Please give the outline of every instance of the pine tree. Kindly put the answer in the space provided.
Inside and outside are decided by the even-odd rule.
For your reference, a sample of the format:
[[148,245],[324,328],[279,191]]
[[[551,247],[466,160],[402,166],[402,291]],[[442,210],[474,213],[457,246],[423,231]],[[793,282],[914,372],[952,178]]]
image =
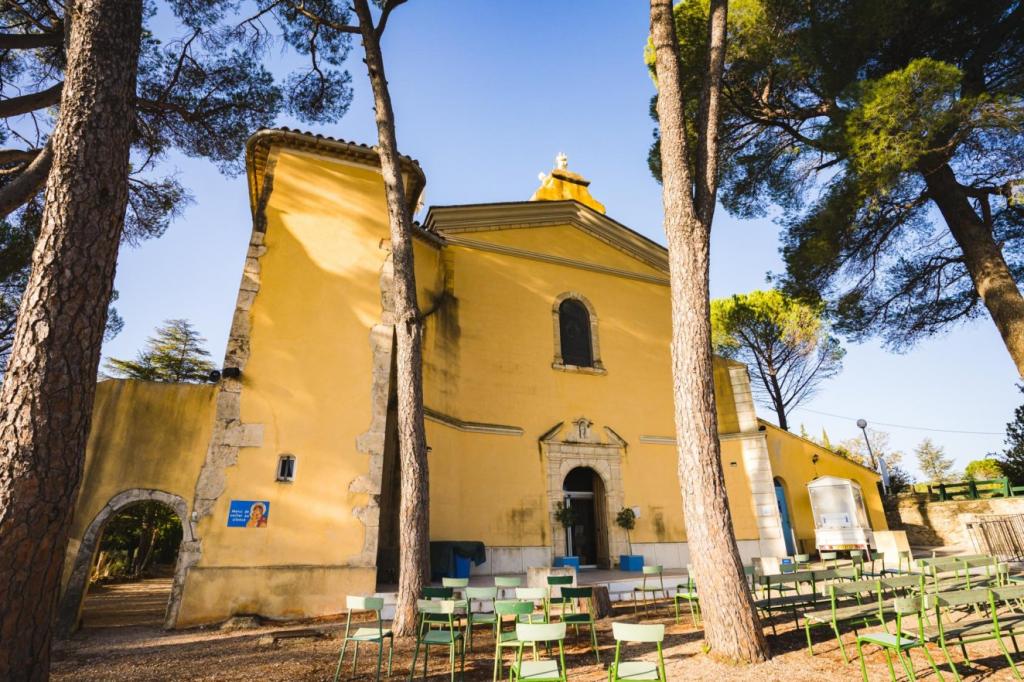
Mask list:
[[[65,73],[56,125],[47,143],[50,165],[39,228],[0,398],[0,679],[16,682],[48,680],[53,620],[56,613],[68,533],[83,468],[99,360],[127,203],[137,66],[142,38],[143,0],[77,0],[69,6]],[[0,3],[3,10],[23,3]]]
[[940,483],[948,482],[953,479],[952,470],[954,463],[953,459],[945,456],[944,448],[935,445],[930,438],[926,438],[915,448],[919,469],[929,482]]
[[[728,0],[711,0],[701,22],[706,28],[706,58],[698,76],[700,95],[687,91],[682,67],[671,0],[650,0],[651,37],[647,48],[658,90],[656,108],[661,125],[662,143],[660,150],[663,186],[664,225],[668,244],[672,330],[671,353],[679,479],[688,541],[696,580],[700,585],[706,649],[726,659],[749,662],[766,660],[770,652],[746,582],[733,528],[721,462],[721,446],[716,434],[717,413],[713,385],[709,288],[710,238],[718,179],[719,112],[721,108]],[[688,129],[686,110],[698,110]]]
[[206,340],[194,329],[189,321],[184,319],[165,320],[164,325],[157,328],[155,336],[149,338],[145,349],[139,352],[135,360],[128,360],[113,358],[107,360],[106,369],[112,377],[171,383],[206,381],[215,365],[207,359],[211,354],[204,347]]
[[[1016,408],[1013,421],[1007,423],[1005,443],[1007,447],[998,460],[1005,475],[1016,485],[1024,485],[1024,404]],[[1019,385],[1020,390],[1024,393],[1024,385]]]

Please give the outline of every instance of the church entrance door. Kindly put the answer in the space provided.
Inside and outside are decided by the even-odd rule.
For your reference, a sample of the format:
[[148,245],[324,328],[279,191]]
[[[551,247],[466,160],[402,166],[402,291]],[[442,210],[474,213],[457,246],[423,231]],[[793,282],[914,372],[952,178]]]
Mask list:
[[599,564],[601,549],[599,539],[603,530],[600,526],[602,515],[600,507],[603,507],[603,486],[600,478],[594,470],[587,467],[577,467],[568,473],[563,484],[564,502],[565,506],[574,512],[574,523],[566,529],[566,543],[569,555],[579,556],[581,567],[594,568]]

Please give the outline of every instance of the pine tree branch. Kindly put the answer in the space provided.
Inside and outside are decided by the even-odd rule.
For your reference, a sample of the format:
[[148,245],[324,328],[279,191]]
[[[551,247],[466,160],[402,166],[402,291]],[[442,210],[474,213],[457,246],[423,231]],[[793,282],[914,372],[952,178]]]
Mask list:
[[292,7],[299,13],[317,24],[325,26],[336,31],[357,34],[361,34],[360,27],[342,24],[326,19],[318,14],[306,8],[304,2],[291,2]]
[[0,118],[4,118],[24,114],[59,103],[63,85],[63,81],[47,89],[26,95],[10,98],[0,102]]
[[0,149],[0,165],[31,161],[36,158],[42,149],[29,149],[25,150],[15,149]]
[[406,0],[388,0],[384,6],[377,27],[373,30],[378,41],[380,40],[391,12],[394,8],[408,1]]
[[0,190],[0,218],[4,217],[27,202],[45,185],[50,169],[52,161],[52,152],[51,143],[47,141],[47,144],[21,174]]
[[61,27],[55,32],[11,34],[0,34],[0,50],[17,49],[31,49],[45,47],[55,47],[63,45],[63,28]]

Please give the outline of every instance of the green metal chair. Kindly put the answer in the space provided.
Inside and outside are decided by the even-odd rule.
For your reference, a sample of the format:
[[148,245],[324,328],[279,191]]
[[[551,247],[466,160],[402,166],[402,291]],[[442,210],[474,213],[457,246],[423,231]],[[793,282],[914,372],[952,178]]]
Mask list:
[[811,634],[811,628],[818,625],[830,625],[835,636],[844,662],[850,663],[840,631],[840,624],[847,624],[868,626],[874,624],[884,626],[880,608],[881,586],[878,579],[834,583],[828,586],[829,594],[829,609],[803,613],[804,628],[809,654],[814,655]]
[[589,627],[592,647],[594,651],[597,663],[600,663],[600,657],[594,616],[593,587],[561,587],[561,595],[565,601],[560,617],[560,621],[573,627],[575,634],[579,636],[579,627],[583,625]]
[[[414,677],[420,646],[424,646],[423,679],[427,676],[429,653],[429,646],[446,646],[449,650],[449,661],[451,682],[455,681],[455,658],[457,650],[460,655],[460,679],[464,678],[465,648],[465,640],[462,632],[457,629],[454,618],[456,603],[452,600],[417,600],[417,608],[421,616],[421,622],[416,641],[409,677],[410,682]],[[437,620],[428,621],[427,616],[441,616],[447,618],[447,626],[436,630],[433,626],[437,624]]]
[[[549,622],[549,614],[547,608],[547,602],[549,594],[549,588],[539,587],[541,588],[521,587],[515,589],[515,599],[523,601],[527,601],[531,603],[535,606],[539,605],[542,610],[542,622],[545,623]],[[534,622],[533,618],[526,622]]]
[[673,597],[676,624],[680,622],[680,603],[684,601],[688,603],[692,622],[695,627],[700,627],[700,608],[699,599],[696,582],[692,576],[688,574],[686,583],[677,586],[677,590]]
[[[529,623],[534,616],[534,604],[529,601],[501,600],[495,602],[494,608],[497,617],[496,630],[494,673],[493,681],[497,682],[499,676],[503,675],[503,649],[508,648],[518,649],[520,645],[515,628],[507,632],[504,628],[505,617],[512,616],[514,624],[524,620]],[[534,643],[533,648],[534,659],[537,659],[536,646]]]
[[[425,586],[422,590],[421,595],[424,600],[437,601],[452,600],[455,604],[456,612],[462,606],[464,602],[454,599],[454,588],[448,587]],[[424,622],[429,626],[437,625],[442,626],[448,623],[449,619],[447,615],[442,613],[426,613],[421,620],[421,628]]]
[[[990,598],[990,612],[994,630],[1000,647],[1016,676],[1020,679],[1017,669],[1003,640],[1004,635],[1010,637],[1016,653],[1021,653],[1015,636],[1024,634],[1024,616],[1019,611],[1020,604],[1024,601],[1024,586],[1000,586],[989,590]],[[1001,606],[1008,606],[1009,611],[1000,615],[999,611]]]
[[866,574],[875,577],[881,576],[884,568],[884,553],[877,551],[868,551],[866,560],[870,569]]
[[900,550],[897,554],[897,564],[896,568],[890,568],[884,567],[884,558],[881,574],[886,575],[892,574],[895,575],[907,573],[911,573],[913,568],[914,562],[912,551],[908,550]]
[[[383,598],[371,597],[347,596],[346,601],[347,616],[343,641],[334,678],[335,682],[339,679],[340,672],[348,643],[352,642],[355,648],[352,667],[352,674],[354,674],[357,666],[359,647],[360,643],[376,643],[378,648],[378,655],[376,671],[376,680],[380,681],[384,640],[389,640],[388,670],[387,677],[391,677],[394,638],[391,629],[384,629],[381,613],[383,609],[384,602]],[[351,620],[353,611],[367,611],[374,612],[376,616],[376,627],[357,627],[356,632],[351,632]]]
[[792,558],[795,570],[801,571],[810,569],[811,563],[810,554],[795,554]]
[[[642,566],[642,581],[641,586],[633,588],[634,614],[638,613],[638,605],[637,592],[643,597],[645,612],[649,612],[649,604],[652,600],[657,606],[658,592],[662,593],[664,599],[668,600],[668,595],[664,585],[663,574],[663,567],[660,565],[646,566]],[[657,585],[648,585],[648,581],[649,577],[657,577]],[[652,595],[650,599],[647,595]]]
[[885,654],[891,681],[895,682],[896,678],[890,652],[895,652],[910,680],[916,680],[913,663],[910,653],[913,648],[921,648],[940,682],[944,679],[922,638],[908,635],[903,628],[903,618],[914,615],[919,622],[921,618],[921,602],[919,597],[902,597],[895,600],[890,608],[883,609],[883,613],[890,610],[895,614],[895,633],[884,631],[867,632],[857,637],[857,645],[863,682],[869,682],[862,645],[868,644],[881,647]]
[[[559,615],[563,614],[568,604],[568,600],[563,596],[562,591],[565,586],[571,586],[575,581],[575,577],[571,575],[554,575],[547,576],[546,580],[548,587],[548,596],[546,601],[545,610],[548,615],[548,622],[554,616],[553,607],[557,607]],[[555,589],[559,589],[559,596],[554,596]]]
[[[564,656],[564,642],[566,631],[566,623],[554,623],[538,624],[516,623],[516,635],[519,642],[515,661],[510,669],[510,682],[521,680],[531,682],[568,682]],[[533,645],[535,650],[537,644],[543,643],[550,646],[554,641],[558,645],[558,659],[544,659],[528,661],[523,661],[523,653],[526,645]]]
[[469,578],[460,578],[442,577],[442,586],[452,588],[454,593],[457,595],[455,599],[464,599],[464,590],[469,584]]
[[490,625],[496,634],[497,620],[497,614],[493,611],[478,610],[477,607],[482,606],[482,602],[497,602],[497,587],[466,587],[465,592],[467,605],[466,612],[466,628],[469,650],[473,650],[474,625]]
[[[1001,640],[998,627],[989,611],[992,600],[991,592],[983,587],[967,590],[959,590],[924,595],[924,607],[917,627],[912,629],[915,636],[927,642],[934,642],[942,650],[951,671],[958,682],[961,678],[952,659],[949,646],[958,646],[966,662],[971,664],[966,645],[986,641]],[[933,612],[935,625],[926,625],[923,616],[929,611]],[[1007,653],[1007,659],[1015,676],[1021,680],[1020,673]],[[984,615],[979,615],[978,610],[983,607],[985,611]]]
[[509,591],[522,586],[522,578],[518,576],[494,576],[494,584],[499,593],[499,598],[507,600]]
[[[662,646],[665,630],[664,624],[632,624],[612,622],[613,635],[616,641],[615,658],[609,670],[609,682],[631,682],[637,680],[656,680],[660,682],[667,682]],[[643,660],[620,660],[622,642],[631,643],[656,643],[658,659],[656,662]]]
[[819,552],[819,560],[825,568],[838,568],[838,553],[833,551],[827,551],[825,552]]

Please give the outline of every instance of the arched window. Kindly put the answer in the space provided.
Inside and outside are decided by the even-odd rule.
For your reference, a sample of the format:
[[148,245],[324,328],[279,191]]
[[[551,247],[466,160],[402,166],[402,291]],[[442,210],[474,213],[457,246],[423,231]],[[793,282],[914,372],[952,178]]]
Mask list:
[[597,335],[598,329],[596,314],[592,305],[580,294],[568,292],[557,297],[553,306],[554,324],[554,361],[552,366],[556,369],[604,375],[605,371],[601,362]]
[[566,298],[559,306],[560,343],[563,364],[581,367],[593,367],[593,355],[591,341],[590,317],[586,308],[578,299]]

